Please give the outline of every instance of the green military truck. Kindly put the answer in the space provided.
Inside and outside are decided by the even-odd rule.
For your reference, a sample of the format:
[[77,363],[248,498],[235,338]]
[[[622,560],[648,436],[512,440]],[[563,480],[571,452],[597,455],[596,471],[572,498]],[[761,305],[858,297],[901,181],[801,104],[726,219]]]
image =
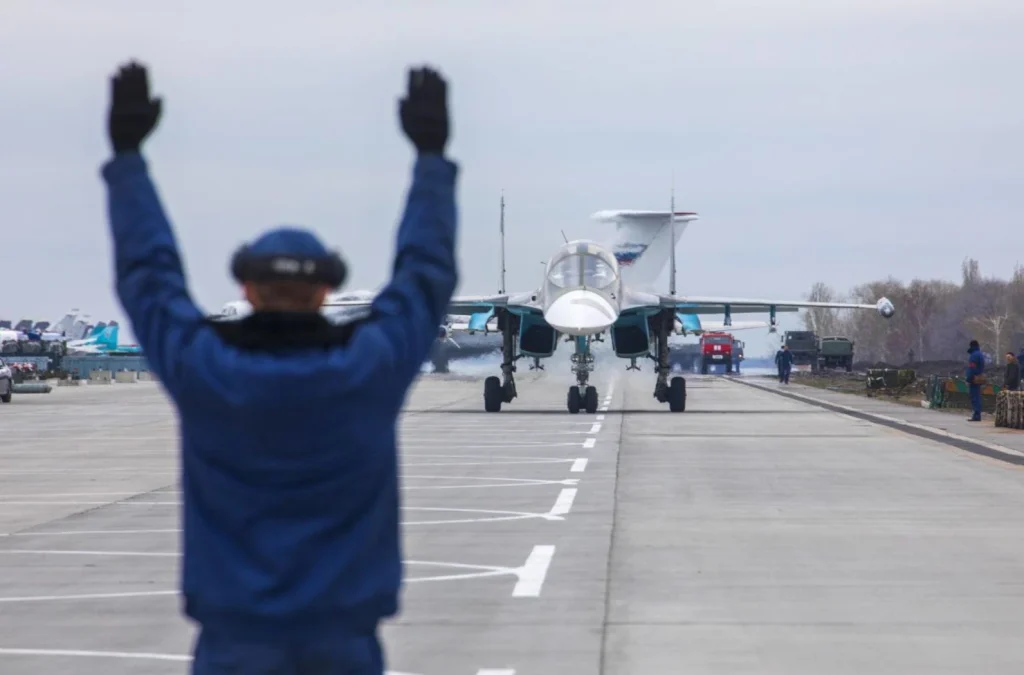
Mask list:
[[783,343],[792,354],[793,359],[792,363],[794,367],[810,365],[812,371],[818,371],[818,350],[817,337],[813,331],[788,331],[784,334]]
[[851,372],[854,358],[854,342],[846,337],[830,336],[821,338],[818,343],[818,368],[844,368],[847,372]]

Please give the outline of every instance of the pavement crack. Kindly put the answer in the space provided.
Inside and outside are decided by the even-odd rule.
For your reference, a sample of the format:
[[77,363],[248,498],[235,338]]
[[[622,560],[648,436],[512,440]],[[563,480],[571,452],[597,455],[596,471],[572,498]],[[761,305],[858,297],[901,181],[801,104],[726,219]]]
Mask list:
[[158,487],[148,491],[140,492],[123,499],[116,499],[104,504],[100,504],[44,521],[35,523],[13,531],[0,534],[0,539],[28,534],[37,529],[59,523],[97,511],[107,508],[115,504],[139,499],[141,497],[145,497],[177,487],[177,482],[169,485]]
[[[622,414],[619,418],[618,436],[616,440],[615,463],[615,484],[613,490],[612,519],[610,530],[610,534],[604,586],[604,604],[601,623],[601,635],[598,674],[603,675],[606,671],[606,661],[609,619],[611,607],[611,585],[613,569],[613,559],[616,542],[616,533],[618,520],[621,452],[626,416]],[[622,401],[621,408],[626,409],[626,391],[624,387],[621,394]]]

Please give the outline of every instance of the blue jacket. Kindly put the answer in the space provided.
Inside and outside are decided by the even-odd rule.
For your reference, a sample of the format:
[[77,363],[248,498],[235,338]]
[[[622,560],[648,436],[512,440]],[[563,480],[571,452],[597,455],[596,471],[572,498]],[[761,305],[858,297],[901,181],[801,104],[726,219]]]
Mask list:
[[793,360],[793,354],[789,351],[780,349],[777,353],[775,359],[776,364],[781,367],[791,367]]
[[458,167],[440,156],[419,157],[398,237],[392,282],[372,301],[372,316],[343,347],[298,350],[284,355],[240,349],[225,343],[190,298],[175,240],[142,156],[135,152],[114,159],[103,167],[115,253],[117,293],[152,369],[178,408],[182,441],[183,527],[183,591],[186,614],[202,624],[249,635],[279,636],[332,626],[364,628],[398,611],[402,574],[395,424],[408,390],[427,357],[457,282],[455,185]]
[[969,352],[968,366],[965,370],[965,378],[968,384],[973,384],[973,378],[984,373],[984,357],[982,351],[975,349]]

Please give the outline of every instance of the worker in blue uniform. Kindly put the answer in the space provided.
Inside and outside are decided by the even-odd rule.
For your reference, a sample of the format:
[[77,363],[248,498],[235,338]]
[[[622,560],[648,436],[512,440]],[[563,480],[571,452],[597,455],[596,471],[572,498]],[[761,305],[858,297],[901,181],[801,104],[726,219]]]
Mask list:
[[238,251],[231,267],[254,311],[242,321],[217,323],[206,318],[190,297],[178,248],[139,147],[160,119],[161,99],[151,98],[146,68],[132,63],[113,77],[109,132],[115,155],[103,168],[114,247],[117,294],[151,366],[178,409],[182,440],[184,612],[199,625],[192,666],[194,675],[245,673],[249,675],[382,675],[385,662],[378,636],[378,622],[397,613],[402,575],[395,425],[406,394],[429,352],[457,282],[455,188],[458,168],[443,155],[449,134],[446,82],[430,68],[409,71],[408,93],[399,106],[400,124],[418,152],[404,215],[399,229],[392,280],[372,302],[368,317],[355,326],[335,327],[319,311],[328,293],[346,280],[346,265],[309,231],[293,228],[274,229]]
[[977,340],[972,340],[969,345],[968,354],[968,364],[965,370],[965,378],[968,386],[973,415],[968,421],[977,422],[982,420],[982,397],[981,390],[984,383],[984,357]]
[[792,352],[789,351],[787,345],[783,345],[777,353],[775,357],[775,362],[778,369],[778,375],[780,383],[789,383],[790,374],[792,369],[793,357]]

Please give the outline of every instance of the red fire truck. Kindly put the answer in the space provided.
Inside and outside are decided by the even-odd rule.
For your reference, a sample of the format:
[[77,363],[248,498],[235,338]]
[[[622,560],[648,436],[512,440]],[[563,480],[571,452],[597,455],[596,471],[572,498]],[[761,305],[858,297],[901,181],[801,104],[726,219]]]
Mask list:
[[734,364],[738,367],[739,360],[734,358],[734,338],[731,334],[722,332],[708,332],[701,335],[700,341],[701,349],[701,361],[700,370],[701,374],[707,374],[712,367],[719,365],[723,366],[726,373],[733,373]]

